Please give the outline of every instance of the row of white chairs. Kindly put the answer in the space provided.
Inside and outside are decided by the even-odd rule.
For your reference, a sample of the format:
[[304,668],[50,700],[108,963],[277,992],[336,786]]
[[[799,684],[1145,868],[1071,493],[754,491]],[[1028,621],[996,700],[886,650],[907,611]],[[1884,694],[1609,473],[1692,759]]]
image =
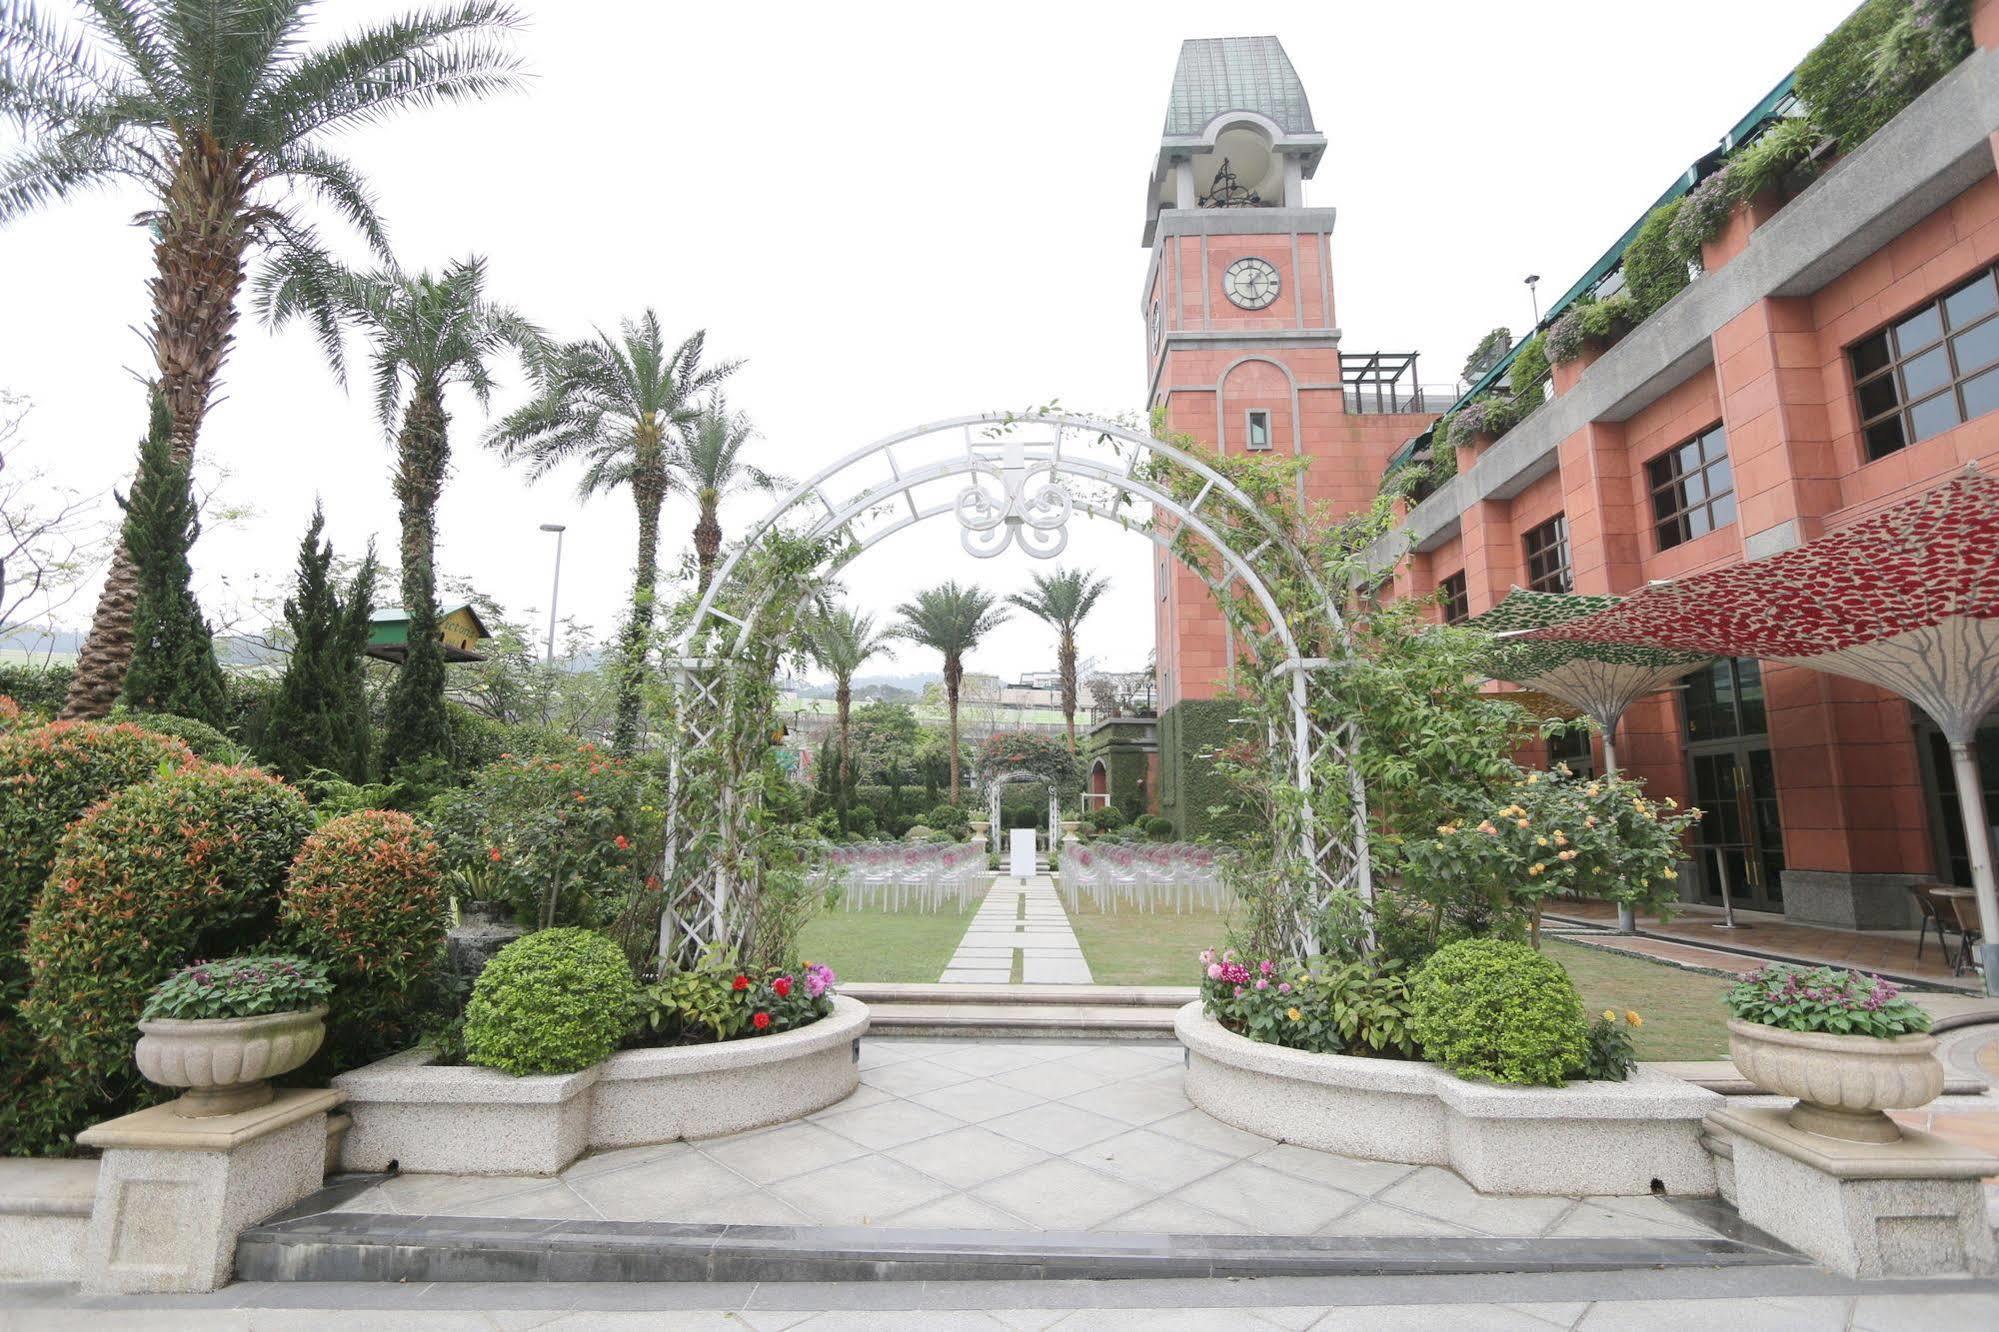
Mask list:
[[821,888],[839,888],[841,906],[848,911],[862,909],[941,911],[947,906],[961,913],[981,897],[991,877],[983,844],[965,843],[864,843],[830,847],[818,867]]
[[1066,846],[1059,869],[1057,886],[1069,911],[1078,911],[1086,901],[1096,911],[1113,915],[1121,909],[1142,912],[1168,911],[1178,914],[1197,909],[1227,912],[1234,904],[1233,894],[1224,883],[1214,850],[1198,844],[1168,843],[1133,845],[1097,843]]

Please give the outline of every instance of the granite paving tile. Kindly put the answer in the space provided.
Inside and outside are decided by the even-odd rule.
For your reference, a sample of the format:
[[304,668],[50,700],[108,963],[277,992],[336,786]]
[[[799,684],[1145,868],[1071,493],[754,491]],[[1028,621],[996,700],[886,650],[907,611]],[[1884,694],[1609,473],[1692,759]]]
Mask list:
[[1169,1137],[1139,1129],[1106,1138],[1067,1154],[1072,1161],[1158,1193],[1166,1193],[1229,1166],[1233,1158]]
[[997,1179],[970,1190],[971,1194],[1043,1229],[1090,1229],[1153,1198],[1151,1191],[1093,1172],[1071,1161],[1055,1159]]
[[1490,1235],[1512,1237],[1537,1236],[1559,1219],[1575,1204],[1573,1199],[1561,1197],[1513,1197],[1480,1194],[1456,1175],[1439,1167],[1423,1166],[1377,1195],[1378,1200]]
[[1236,1162],[1177,1191],[1171,1196],[1214,1213],[1233,1222],[1246,1223],[1268,1232],[1305,1235],[1314,1233],[1363,1201],[1358,1195],[1279,1173],[1251,1162]]
[[912,1102],[951,1116],[967,1123],[976,1123],[1042,1103],[1041,1095],[983,1078],[917,1094],[907,1098]]
[[954,1186],[966,1188],[1049,1159],[1047,1152],[979,1127],[969,1126],[887,1150],[887,1156]]
[[868,1154],[867,1147],[812,1122],[795,1122],[772,1129],[703,1142],[698,1147],[704,1154],[753,1182],[763,1184]]
[[814,1224],[880,1225],[885,1218],[952,1193],[950,1187],[902,1163],[878,1155],[839,1164],[772,1184],[767,1191],[812,1218]]
[[1273,1141],[1226,1125],[1197,1109],[1190,1108],[1185,1112],[1148,1124],[1151,1130],[1215,1151],[1238,1157],[1249,1157],[1267,1150],[1274,1145]]
[[1123,1131],[1128,1127],[1117,1120],[1069,1105],[1050,1102],[986,1120],[985,1126],[995,1132],[1053,1153],[1064,1154]]
[[1374,1195],[1413,1173],[1418,1168],[1406,1164],[1356,1159],[1293,1144],[1278,1144],[1252,1158],[1260,1166],[1360,1195]]

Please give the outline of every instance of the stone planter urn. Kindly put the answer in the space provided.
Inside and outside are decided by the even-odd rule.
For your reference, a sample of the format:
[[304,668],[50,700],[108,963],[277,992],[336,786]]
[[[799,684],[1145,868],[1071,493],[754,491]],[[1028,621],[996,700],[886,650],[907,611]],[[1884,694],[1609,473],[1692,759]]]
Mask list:
[[1060,821],[1062,839],[1066,840],[1079,837],[1082,826],[1082,820],[1065,820]]
[[245,1018],[195,1019],[157,1019],[140,1023],[141,1036],[135,1049],[135,1061],[144,1078],[158,1085],[188,1089],[171,1107],[175,1114],[188,1119],[230,1114],[270,1103],[274,1093],[266,1080],[301,1067],[318,1051],[324,1039],[325,1005],[311,1008]]
[[971,820],[969,824],[972,838],[976,840],[986,840],[991,826],[989,821],[979,820]]
[[1916,1033],[1892,1038],[1793,1031],[1732,1018],[1729,1023],[1731,1057],[1742,1076],[1767,1092],[1799,1098],[1787,1121],[1800,1130],[1848,1141],[1882,1143],[1900,1140],[1900,1127],[1883,1112],[1890,1109],[1913,1109],[1927,1104],[1942,1093],[1945,1077],[1934,1036]]

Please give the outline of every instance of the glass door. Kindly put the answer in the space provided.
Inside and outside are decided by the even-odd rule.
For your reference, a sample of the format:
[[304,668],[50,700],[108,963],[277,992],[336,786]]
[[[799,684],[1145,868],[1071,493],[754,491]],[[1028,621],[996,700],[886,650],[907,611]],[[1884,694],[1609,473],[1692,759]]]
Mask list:
[[1689,677],[1684,696],[1686,744],[1694,802],[1705,813],[1693,836],[1697,880],[1702,900],[1718,904],[1722,899],[1720,872],[1725,867],[1732,902],[1753,909],[1782,909],[1783,834],[1772,758],[1767,744],[1763,686],[1758,662],[1747,659],[1717,661],[1709,670]]

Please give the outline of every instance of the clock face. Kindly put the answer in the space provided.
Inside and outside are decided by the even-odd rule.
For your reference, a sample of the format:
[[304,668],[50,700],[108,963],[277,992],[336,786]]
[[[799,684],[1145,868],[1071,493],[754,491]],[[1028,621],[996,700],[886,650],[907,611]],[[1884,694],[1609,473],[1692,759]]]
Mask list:
[[1243,309],[1256,310],[1266,308],[1278,297],[1280,282],[1276,269],[1266,260],[1254,257],[1239,259],[1228,267],[1224,279],[1225,293],[1234,304]]

